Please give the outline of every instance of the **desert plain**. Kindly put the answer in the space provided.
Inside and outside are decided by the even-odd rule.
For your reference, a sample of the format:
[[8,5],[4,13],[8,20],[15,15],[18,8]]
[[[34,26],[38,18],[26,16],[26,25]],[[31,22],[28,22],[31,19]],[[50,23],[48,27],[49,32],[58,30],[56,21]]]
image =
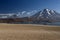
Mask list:
[[30,24],[0,24],[0,40],[60,40],[60,26],[54,26],[46,25],[42,25]]

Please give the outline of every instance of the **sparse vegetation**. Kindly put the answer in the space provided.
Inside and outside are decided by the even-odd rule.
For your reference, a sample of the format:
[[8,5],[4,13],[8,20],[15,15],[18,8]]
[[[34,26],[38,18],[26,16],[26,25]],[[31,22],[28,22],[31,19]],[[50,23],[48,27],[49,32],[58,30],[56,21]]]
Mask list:
[[51,27],[46,25],[41,25],[37,26],[39,25],[30,24],[26,25],[28,24],[0,24],[0,40],[60,40],[60,27],[58,27],[54,26],[56,27],[52,26]]

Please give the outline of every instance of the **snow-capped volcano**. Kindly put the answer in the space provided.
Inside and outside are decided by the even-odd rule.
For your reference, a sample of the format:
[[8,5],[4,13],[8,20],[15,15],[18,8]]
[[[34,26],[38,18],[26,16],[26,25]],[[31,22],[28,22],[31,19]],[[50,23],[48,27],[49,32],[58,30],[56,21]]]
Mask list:
[[57,12],[53,10],[45,9],[41,11],[40,11],[31,17],[32,19],[32,17],[36,20],[60,20],[60,14]]

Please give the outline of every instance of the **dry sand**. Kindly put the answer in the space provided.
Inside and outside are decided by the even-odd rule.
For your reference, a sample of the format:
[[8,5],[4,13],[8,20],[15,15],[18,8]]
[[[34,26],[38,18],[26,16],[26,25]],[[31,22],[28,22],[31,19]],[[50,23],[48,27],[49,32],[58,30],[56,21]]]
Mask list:
[[57,27],[50,26],[52,27],[46,25],[34,26],[36,25],[28,24],[0,24],[0,40],[60,40],[60,27],[55,26]]

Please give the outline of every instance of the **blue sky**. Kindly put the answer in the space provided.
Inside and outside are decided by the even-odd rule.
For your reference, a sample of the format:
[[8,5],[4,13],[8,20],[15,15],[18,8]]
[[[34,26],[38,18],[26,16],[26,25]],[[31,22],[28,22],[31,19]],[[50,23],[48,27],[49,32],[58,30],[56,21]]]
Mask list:
[[12,12],[25,11],[40,10],[43,10],[45,8],[56,10],[58,12],[60,12],[60,0],[0,0],[0,13],[5,13]]

